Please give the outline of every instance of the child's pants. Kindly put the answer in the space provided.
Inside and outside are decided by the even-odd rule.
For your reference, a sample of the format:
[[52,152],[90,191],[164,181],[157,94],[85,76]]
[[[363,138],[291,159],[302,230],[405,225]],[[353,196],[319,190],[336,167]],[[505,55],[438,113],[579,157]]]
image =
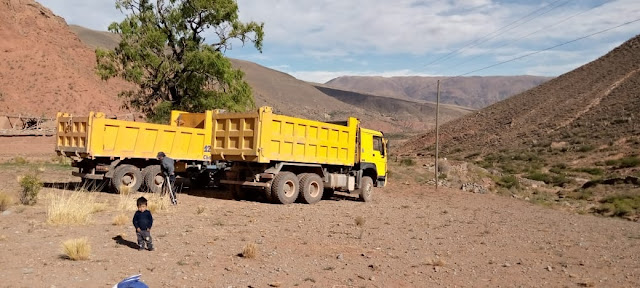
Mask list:
[[137,234],[137,238],[138,244],[140,248],[144,248],[145,242],[147,246],[147,249],[152,249],[153,247],[152,238],[150,234],[150,231],[146,230],[140,230],[142,231],[135,233]]

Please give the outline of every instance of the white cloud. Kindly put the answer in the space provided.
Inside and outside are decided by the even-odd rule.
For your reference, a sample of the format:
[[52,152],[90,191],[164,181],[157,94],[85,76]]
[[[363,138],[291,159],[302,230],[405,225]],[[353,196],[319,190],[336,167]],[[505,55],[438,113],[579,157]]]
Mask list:
[[[296,0],[263,1],[253,0],[239,0],[241,17],[246,20],[265,21],[266,40],[273,45],[295,46],[307,53],[316,54],[320,51],[332,51],[328,56],[342,57],[346,54],[373,53],[388,54],[398,53],[425,54],[438,51],[445,52],[462,46],[469,41],[497,30],[538,8],[549,12],[526,23],[502,35],[494,40],[511,40],[524,34],[557,22],[578,12],[587,10],[586,1],[569,3],[552,10],[558,3],[550,1],[532,1],[526,5],[504,1],[474,0],[441,1],[431,0],[399,0],[391,2],[382,0],[356,1],[326,0],[304,1]],[[609,1],[600,7],[546,31],[531,35],[523,44],[550,42],[554,39],[568,39],[606,28],[626,20],[630,20],[640,15],[640,6],[637,0]],[[635,27],[628,27],[611,33],[627,33]]]

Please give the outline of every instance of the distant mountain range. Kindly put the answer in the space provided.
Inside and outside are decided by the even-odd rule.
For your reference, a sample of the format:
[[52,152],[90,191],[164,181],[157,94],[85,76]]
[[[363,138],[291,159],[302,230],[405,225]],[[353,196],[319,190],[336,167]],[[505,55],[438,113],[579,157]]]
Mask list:
[[521,76],[455,77],[451,78],[439,77],[421,77],[417,76],[403,77],[343,76],[328,81],[325,85],[334,88],[408,100],[436,102],[437,80],[441,80],[441,102],[466,107],[478,109],[482,108],[527,90],[547,81],[552,78],[536,76]]

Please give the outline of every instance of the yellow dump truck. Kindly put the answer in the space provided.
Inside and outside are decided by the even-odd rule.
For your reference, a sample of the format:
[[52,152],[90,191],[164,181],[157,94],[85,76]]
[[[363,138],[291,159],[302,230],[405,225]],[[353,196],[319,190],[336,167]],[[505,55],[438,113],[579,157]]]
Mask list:
[[211,160],[212,118],[213,112],[197,113],[189,113],[178,111],[172,111],[170,124],[166,125],[110,119],[102,113],[91,112],[88,116],[79,117],[66,113],[57,113],[57,121],[56,150],[59,155],[64,155],[73,159],[73,166],[79,169],[73,174],[87,180],[105,180],[116,191],[125,187],[132,192],[145,187],[149,191],[157,192],[161,190],[165,179],[162,175],[159,163],[156,156],[161,150],[176,161],[176,173],[185,175],[189,171],[201,171]]
[[222,113],[213,111],[213,129],[211,153],[212,160],[229,161],[233,163],[222,183],[231,185],[235,197],[245,198],[251,190],[260,190],[272,202],[285,204],[297,201],[313,204],[337,190],[356,194],[364,201],[371,201],[373,186],[383,187],[387,179],[387,142],[381,132],[362,128],[357,118],[350,118],[344,123],[328,123],[274,114],[270,107],[260,107],[256,113]]

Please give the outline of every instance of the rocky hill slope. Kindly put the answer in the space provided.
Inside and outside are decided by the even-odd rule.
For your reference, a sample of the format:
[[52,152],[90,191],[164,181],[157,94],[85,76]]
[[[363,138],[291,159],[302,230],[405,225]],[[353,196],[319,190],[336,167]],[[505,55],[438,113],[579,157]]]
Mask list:
[[81,113],[91,110],[105,111],[111,113],[123,113],[117,96],[119,88],[127,84],[121,81],[103,82],[92,72],[95,65],[95,56],[93,50],[82,43],[76,35],[70,31],[64,19],[54,15],[51,11],[32,0],[0,0],[0,64],[0,113],[9,115],[52,116],[58,111]]
[[[479,109],[487,106],[536,86],[550,79],[546,77],[532,76],[499,76],[481,77],[476,76],[472,77],[461,77],[449,78],[441,83],[441,103],[444,103]],[[438,79],[445,79],[441,77],[421,77],[415,76],[405,77],[342,76],[326,82],[326,86],[341,89],[403,99],[436,102],[436,84]]]

